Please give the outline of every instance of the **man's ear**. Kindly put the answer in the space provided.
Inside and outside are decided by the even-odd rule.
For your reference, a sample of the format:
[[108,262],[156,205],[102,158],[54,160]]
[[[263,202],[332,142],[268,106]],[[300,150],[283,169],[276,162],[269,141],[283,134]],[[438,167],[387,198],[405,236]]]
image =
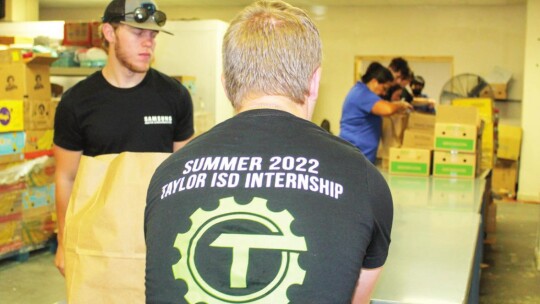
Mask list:
[[109,44],[113,42],[116,38],[115,32],[115,28],[109,23],[104,23],[102,26],[102,32],[103,36],[109,43]]
[[221,75],[221,81],[223,89],[227,98],[231,103],[234,109],[237,111],[240,105],[236,104],[229,94],[228,89],[227,91],[227,86],[225,76],[223,72]]
[[316,103],[318,97],[319,87],[321,77],[321,73],[322,71],[321,67],[318,67],[314,72],[311,77],[310,82],[309,95],[308,95],[306,100],[307,106],[306,105],[307,113],[306,119],[311,120],[313,115]]
[[221,80],[222,86],[227,97],[229,97],[228,94],[227,88],[226,85],[225,76],[222,72],[221,76]]
[[314,72],[310,80],[310,86],[308,100],[316,100],[318,97],[319,87],[321,76],[322,68],[318,67]]

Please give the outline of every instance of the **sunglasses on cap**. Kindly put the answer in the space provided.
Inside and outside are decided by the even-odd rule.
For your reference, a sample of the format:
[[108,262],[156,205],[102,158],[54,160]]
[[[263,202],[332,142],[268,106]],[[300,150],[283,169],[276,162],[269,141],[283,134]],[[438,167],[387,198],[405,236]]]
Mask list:
[[124,14],[124,17],[129,15],[133,15],[134,21],[138,23],[143,23],[147,21],[151,16],[157,25],[161,27],[165,25],[166,21],[166,15],[163,11],[156,10],[155,6],[151,4],[147,4],[137,8],[132,12]]

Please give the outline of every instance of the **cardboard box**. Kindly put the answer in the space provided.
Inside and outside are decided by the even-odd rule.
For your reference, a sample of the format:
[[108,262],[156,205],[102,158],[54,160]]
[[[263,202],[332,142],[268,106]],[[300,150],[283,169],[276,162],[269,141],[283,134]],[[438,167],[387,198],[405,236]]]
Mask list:
[[493,118],[494,107],[492,98],[466,98],[464,99],[456,99],[452,101],[453,106],[470,107],[474,107],[478,109],[479,115],[483,122],[481,130],[481,147],[482,155],[480,165],[481,169],[489,169],[493,168],[494,161],[495,145],[496,140],[495,138]]
[[24,154],[22,153],[14,153],[16,154],[0,155],[0,165],[6,164],[19,162],[24,160]]
[[474,107],[461,107],[450,105],[439,105],[437,109],[436,119],[435,123],[458,124],[462,124],[480,126],[480,118],[478,109]]
[[31,159],[46,155],[49,156],[53,155],[52,148],[53,150],[53,138],[54,132],[53,128],[48,130],[26,130],[26,139],[24,149],[25,159]]
[[434,152],[433,163],[433,176],[444,177],[469,178],[475,178],[477,174],[477,169],[476,165],[477,161],[477,155],[474,153],[452,152],[446,151],[436,151]]
[[490,83],[490,85],[492,89],[493,95],[496,100],[504,100],[508,98],[507,91],[507,83]]
[[24,57],[24,54],[28,52],[26,50],[14,48],[4,50],[0,50],[0,64],[6,64],[14,62],[18,62],[23,61]]
[[498,142],[497,157],[499,158],[511,160],[518,160],[520,156],[521,145],[522,137],[522,131],[521,127],[500,124],[498,127]]
[[197,89],[196,82],[196,77],[192,76],[188,76],[182,75],[184,76],[173,76],[173,78],[177,79],[179,82],[187,88],[189,92],[192,97],[196,94]]
[[382,117],[382,125],[381,138],[377,154],[377,158],[389,159],[389,152],[390,148],[399,148],[402,144],[404,131],[406,127],[408,119],[408,114],[397,113],[390,116]]
[[56,109],[53,105],[50,99],[24,99],[24,130],[46,130],[54,128],[54,116]]
[[0,246],[2,246],[21,240],[21,213],[17,214],[14,214],[18,217],[0,218]]
[[420,130],[430,133],[433,133],[435,127],[436,117],[435,115],[415,112],[411,112],[409,116],[407,124],[407,129],[411,129]]
[[22,213],[22,194],[24,189],[24,188],[9,190],[11,191],[5,190],[0,190],[0,217],[4,217],[14,213]]
[[0,36],[0,44],[5,45],[19,44],[18,45],[24,44],[33,45],[34,43],[34,39],[30,37],[14,36]]
[[481,151],[480,162],[480,169],[484,170],[493,168],[495,164],[495,153],[493,149],[483,149],[479,151]]
[[[0,163],[7,163],[13,161],[22,159],[24,149],[25,141],[25,132],[8,132],[6,133],[0,133]],[[4,161],[1,160],[4,159]]]
[[481,134],[482,138],[481,143],[481,147],[484,151],[489,149],[494,150],[495,148],[495,135],[494,124],[492,123],[484,123],[482,127],[482,132]]
[[492,178],[492,187],[494,192],[500,195],[511,197],[515,197],[519,171],[518,161],[512,160],[498,159],[493,169]]
[[433,150],[434,146],[434,132],[433,130],[430,132],[419,129],[406,129],[404,133],[402,148],[411,148],[426,149]]
[[0,44],[5,45],[9,45],[15,43],[15,37],[13,36],[0,36]]
[[50,184],[45,186],[35,187],[29,187],[27,190],[23,192],[23,202],[22,223],[23,231],[22,235],[24,243],[27,245],[40,245],[49,240],[52,236],[54,232],[55,226],[53,219],[53,213],[55,209],[54,194],[54,184]]
[[434,146],[435,150],[467,152],[472,153],[476,152],[477,142],[477,127],[473,125],[457,124],[450,124],[436,123]]
[[92,33],[92,24],[89,22],[66,22],[64,25],[64,34],[63,45],[72,46],[83,46],[88,47],[92,45],[93,38]]
[[0,88],[0,99],[22,99],[26,98],[33,99],[51,99],[50,68],[50,64],[57,59],[47,55],[37,55],[30,58],[3,64],[0,64],[0,81],[4,81]]
[[30,171],[25,178],[27,186],[32,187],[39,187],[46,186],[54,184],[55,180],[56,161],[54,157],[46,157],[44,158],[34,159],[30,161],[26,161],[27,164],[32,163],[32,167]]
[[50,119],[52,123],[51,129],[52,128],[54,128],[54,122],[57,108],[59,104],[60,100],[60,98],[53,97],[51,100],[50,109],[51,118]]
[[425,149],[401,148],[390,148],[389,167],[389,174],[397,174],[419,176],[429,176],[431,172],[431,150]]
[[472,153],[476,152],[477,144],[478,130],[481,126],[481,120],[478,114],[478,109],[474,107],[465,107],[442,105],[438,108],[436,116],[434,150],[467,152]]
[[21,131],[24,130],[24,121],[23,100],[10,100],[0,99],[0,133],[7,132]]
[[91,30],[91,45],[94,47],[102,47],[102,41],[100,33],[100,27],[102,23],[103,22],[96,21],[92,21],[94,22],[90,22]]
[[500,100],[507,99],[507,87],[512,77],[512,73],[509,71],[499,66],[494,66],[490,73],[484,78],[489,84],[495,99]]
[[452,100],[452,105],[456,106],[467,107],[474,107],[478,109],[478,113],[481,119],[482,119],[487,123],[493,122],[494,112],[494,104],[492,98],[460,98]]
[[48,212],[40,217],[36,217],[24,218],[22,224],[23,229],[22,234],[23,243],[28,246],[41,246],[48,242],[52,238],[54,234],[55,227],[55,223],[52,219],[53,216],[51,212]]
[[26,189],[23,193],[22,200],[23,207],[25,212],[30,209],[37,208],[36,210],[42,210],[40,208],[44,207],[50,211],[54,210],[55,200],[54,190],[55,188],[54,184],[51,184],[38,187],[30,187]]

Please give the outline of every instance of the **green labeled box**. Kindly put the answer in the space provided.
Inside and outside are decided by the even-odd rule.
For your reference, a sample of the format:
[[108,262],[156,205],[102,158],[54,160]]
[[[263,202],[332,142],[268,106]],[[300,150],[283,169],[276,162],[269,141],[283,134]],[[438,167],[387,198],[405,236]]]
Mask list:
[[460,106],[442,105],[437,108],[435,128],[434,150],[455,151],[474,153],[477,151],[478,130],[481,125],[481,121],[477,107],[467,106]]
[[392,174],[410,175],[417,176],[429,176],[431,172],[431,150],[427,149],[401,148],[390,148],[389,161],[389,173]]
[[477,136],[477,129],[476,125],[457,124],[437,123],[435,129],[435,150],[455,151],[468,152],[472,153],[476,152]]
[[444,177],[467,178],[475,178],[477,170],[476,165],[477,156],[473,153],[454,152],[444,151],[435,151],[433,159],[433,176]]

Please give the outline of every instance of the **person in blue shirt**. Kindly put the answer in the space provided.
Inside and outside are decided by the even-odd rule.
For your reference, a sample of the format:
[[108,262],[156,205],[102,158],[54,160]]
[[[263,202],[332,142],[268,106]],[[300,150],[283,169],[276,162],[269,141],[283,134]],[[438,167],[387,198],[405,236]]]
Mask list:
[[340,137],[356,146],[374,164],[376,160],[376,155],[381,134],[382,122],[382,116],[389,116],[395,113],[407,111],[412,109],[411,105],[404,101],[389,102],[380,97],[385,95],[394,82],[394,78],[391,72],[385,67],[378,62],[374,62],[369,65],[360,82],[357,82],[349,92],[343,104],[342,115],[340,123]]

